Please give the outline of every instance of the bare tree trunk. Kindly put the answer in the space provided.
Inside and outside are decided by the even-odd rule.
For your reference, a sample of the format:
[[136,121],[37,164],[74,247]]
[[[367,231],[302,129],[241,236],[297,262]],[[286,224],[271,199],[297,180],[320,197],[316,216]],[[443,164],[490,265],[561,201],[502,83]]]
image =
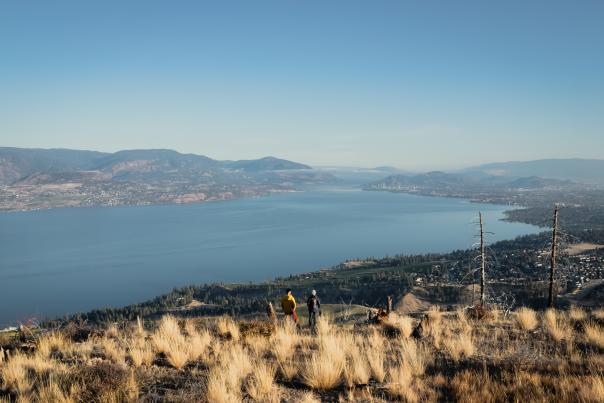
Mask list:
[[392,311],[392,298],[391,296],[387,296],[387,314],[390,314]]
[[267,307],[267,315],[269,320],[273,322],[276,321],[276,313],[274,308],[271,302],[270,301]]
[[484,306],[485,300],[485,268],[486,262],[485,249],[484,234],[484,230],[483,217],[481,212],[479,212],[480,237],[480,260],[481,268],[480,291],[480,302],[481,306]]
[[470,306],[474,306],[475,300],[475,280],[472,267],[470,263],[469,265],[468,270],[468,275],[470,278],[472,282],[472,293]]
[[555,276],[557,254],[558,220],[558,214],[559,208],[557,203],[554,208],[553,223],[552,236],[551,253],[551,257],[549,285],[549,292],[548,305],[551,309],[555,307],[554,275]]

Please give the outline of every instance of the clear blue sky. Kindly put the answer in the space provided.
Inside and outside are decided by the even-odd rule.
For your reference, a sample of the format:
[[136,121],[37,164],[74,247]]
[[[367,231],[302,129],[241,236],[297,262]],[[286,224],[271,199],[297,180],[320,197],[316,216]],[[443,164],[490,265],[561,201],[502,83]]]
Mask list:
[[482,162],[557,157],[604,158],[604,1],[351,1],[247,1],[32,1],[0,1],[0,145],[27,147],[60,147],[109,151],[128,148],[169,148],[228,160],[274,155],[316,165],[393,166],[411,169],[460,167]]

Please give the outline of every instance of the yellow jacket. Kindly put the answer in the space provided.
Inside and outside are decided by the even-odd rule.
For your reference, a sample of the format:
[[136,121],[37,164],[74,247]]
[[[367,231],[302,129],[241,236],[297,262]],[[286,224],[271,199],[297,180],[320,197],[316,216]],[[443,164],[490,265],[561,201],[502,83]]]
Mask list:
[[283,310],[285,314],[292,314],[293,312],[296,308],[296,303],[295,298],[291,295],[285,295],[281,300],[281,305]]

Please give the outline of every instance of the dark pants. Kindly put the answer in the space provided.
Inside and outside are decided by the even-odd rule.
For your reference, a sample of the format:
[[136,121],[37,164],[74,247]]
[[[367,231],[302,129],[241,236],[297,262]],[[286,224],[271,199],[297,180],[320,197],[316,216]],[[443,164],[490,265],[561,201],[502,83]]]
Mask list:
[[314,328],[316,327],[317,319],[317,312],[313,311],[309,311],[309,327]]

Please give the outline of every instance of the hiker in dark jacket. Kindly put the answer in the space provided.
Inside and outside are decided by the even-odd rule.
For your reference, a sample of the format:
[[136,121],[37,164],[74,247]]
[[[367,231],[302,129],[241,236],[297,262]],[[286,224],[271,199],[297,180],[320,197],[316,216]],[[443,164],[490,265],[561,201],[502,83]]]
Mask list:
[[320,301],[317,295],[316,290],[312,290],[311,294],[308,299],[307,303],[309,314],[309,326],[313,329],[316,327],[317,315],[320,315]]

